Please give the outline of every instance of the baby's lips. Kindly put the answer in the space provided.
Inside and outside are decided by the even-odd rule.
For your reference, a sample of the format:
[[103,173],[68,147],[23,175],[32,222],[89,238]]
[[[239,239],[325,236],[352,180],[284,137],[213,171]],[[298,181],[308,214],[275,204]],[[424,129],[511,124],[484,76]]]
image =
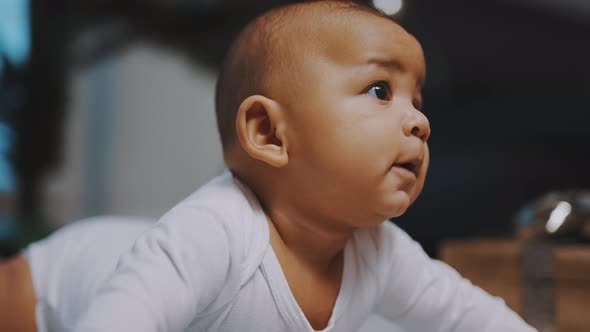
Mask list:
[[395,163],[394,166],[405,168],[413,173],[417,176],[420,170],[421,166],[423,162],[423,157],[417,157],[419,156],[408,159],[404,159]]

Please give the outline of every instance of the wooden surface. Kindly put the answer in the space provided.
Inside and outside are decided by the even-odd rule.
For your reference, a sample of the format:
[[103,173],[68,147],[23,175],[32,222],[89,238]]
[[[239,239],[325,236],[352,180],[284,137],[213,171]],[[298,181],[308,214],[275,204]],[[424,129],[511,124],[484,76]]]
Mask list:
[[[452,266],[465,277],[491,294],[503,298],[510,308],[523,315],[523,299],[524,287],[530,287],[523,282],[522,253],[523,244],[514,240],[484,239],[476,240],[457,240],[445,242],[441,248],[441,260]],[[553,247],[554,280],[553,284],[555,295],[555,319],[558,332],[590,332],[590,246],[578,245],[558,245]]]

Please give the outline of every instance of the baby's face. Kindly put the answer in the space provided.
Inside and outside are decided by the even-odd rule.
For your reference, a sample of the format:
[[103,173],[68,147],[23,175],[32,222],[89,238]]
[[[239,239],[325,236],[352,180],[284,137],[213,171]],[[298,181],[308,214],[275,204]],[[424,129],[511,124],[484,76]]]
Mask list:
[[427,139],[430,134],[429,121],[420,111],[422,102],[421,88],[425,77],[425,65],[422,50],[418,42],[398,25],[384,18],[361,14],[350,19],[332,22],[318,31],[316,42],[311,42],[305,55],[305,64],[297,74],[302,84],[296,87],[298,98],[289,102],[289,167],[299,177],[293,189],[301,192],[303,203],[318,206],[318,212],[357,226],[368,226],[374,220],[383,220],[401,215],[418,196],[423,186],[429,159]]

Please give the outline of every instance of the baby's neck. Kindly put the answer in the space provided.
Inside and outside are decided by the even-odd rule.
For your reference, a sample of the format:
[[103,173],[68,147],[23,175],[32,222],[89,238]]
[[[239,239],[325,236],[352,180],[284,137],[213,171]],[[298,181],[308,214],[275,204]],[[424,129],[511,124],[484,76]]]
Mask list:
[[274,213],[268,213],[267,218],[269,224],[271,245],[279,262],[292,294],[298,305],[314,330],[323,330],[328,324],[336,303],[343,279],[344,263],[344,249],[351,234],[339,233],[332,233],[295,222],[291,219],[282,218],[280,214]]
[[266,211],[267,218],[269,225],[272,247],[278,254],[287,255],[316,272],[329,274],[333,272],[334,264],[338,265],[342,258],[344,249],[348,241],[353,236],[354,228],[336,228],[289,214],[285,214],[280,211],[270,209]]
[[257,169],[258,165],[252,165],[252,160],[243,158],[240,169],[232,169],[233,174],[243,183],[253,191],[258,199],[267,217],[271,233],[271,245],[275,251],[288,252],[290,257],[295,259],[301,263],[318,271],[329,269],[339,259],[348,241],[352,236],[355,228],[344,224],[337,220],[331,220],[326,216],[318,216],[316,211],[310,211],[304,207],[294,205],[286,202],[292,202],[292,194],[289,184],[282,181],[285,177],[279,175],[277,169],[269,168],[263,170]]

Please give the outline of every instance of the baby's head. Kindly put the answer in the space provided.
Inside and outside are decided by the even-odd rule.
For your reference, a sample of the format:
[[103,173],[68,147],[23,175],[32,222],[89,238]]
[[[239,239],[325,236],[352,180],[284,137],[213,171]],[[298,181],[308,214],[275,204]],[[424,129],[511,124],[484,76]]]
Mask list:
[[428,148],[426,142],[430,134],[429,121],[420,111],[422,101],[421,90],[425,76],[425,65],[422,49],[416,39],[388,17],[373,9],[352,2],[334,1],[316,1],[285,6],[267,12],[250,23],[239,35],[229,52],[221,72],[216,91],[216,112],[226,162],[235,174],[252,187],[266,207],[292,211],[356,227],[373,225],[404,213],[421,191],[428,166]]

